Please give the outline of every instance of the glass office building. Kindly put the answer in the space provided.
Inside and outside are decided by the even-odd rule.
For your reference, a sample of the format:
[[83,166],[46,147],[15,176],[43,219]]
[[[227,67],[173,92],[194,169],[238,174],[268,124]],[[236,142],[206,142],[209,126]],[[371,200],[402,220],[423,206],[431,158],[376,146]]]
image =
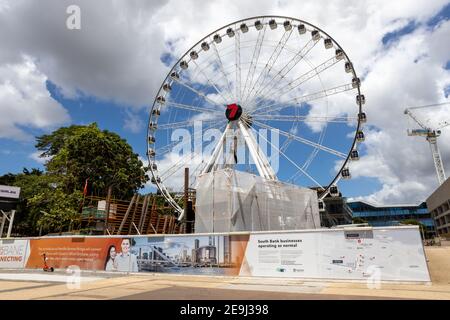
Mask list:
[[375,227],[384,226],[395,226],[400,225],[403,220],[412,219],[419,221],[426,227],[426,237],[432,237],[435,233],[435,228],[433,220],[427,207],[426,202],[424,202],[418,205],[374,205],[361,200],[347,203],[353,212],[353,218],[359,217],[367,221],[370,225]]

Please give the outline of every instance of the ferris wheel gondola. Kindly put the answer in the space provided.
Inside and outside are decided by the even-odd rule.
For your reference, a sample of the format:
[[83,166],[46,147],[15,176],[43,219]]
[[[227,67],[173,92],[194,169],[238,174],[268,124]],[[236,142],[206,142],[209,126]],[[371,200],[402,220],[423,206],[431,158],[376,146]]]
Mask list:
[[[183,184],[180,180],[185,167],[191,168],[191,187],[195,186],[197,176],[217,167],[220,155],[232,131],[238,131],[245,148],[253,158],[253,162],[238,164],[236,160],[233,164],[241,169],[257,173],[266,179],[272,179],[318,189],[319,200],[330,194],[337,195],[336,186],[341,178],[347,179],[351,177],[349,162],[359,160],[357,145],[366,139],[361,126],[368,119],[361,108],[366,101],[360,90],[361,82],[350,59],[341,46],[326,32],[307,22],[295,18],[276,16],[259,16],[233,22],[212,32],[200,40],[175,62],[163,81],[151,107],[148,125],[147,142],[147,153],[153,182],[167,201],[182,216],[183,210],[174,197],[174,193],[181,191]],[[179,156],[180,142],[173,133],[178,129],[184,129],[194,137],[194,150]],[[280,155],[279,170],[274,170],[261,143]],[[260,132],[275,132],[281,139],[279,146]],[[206,142],[210,148],[207,154],[198,151]],[[215,131],[217,139],[213,139],[209,131]],[[195,139],[199,140],[200,147],[196,149]],[[234,149],[234,160],[238,158]]]

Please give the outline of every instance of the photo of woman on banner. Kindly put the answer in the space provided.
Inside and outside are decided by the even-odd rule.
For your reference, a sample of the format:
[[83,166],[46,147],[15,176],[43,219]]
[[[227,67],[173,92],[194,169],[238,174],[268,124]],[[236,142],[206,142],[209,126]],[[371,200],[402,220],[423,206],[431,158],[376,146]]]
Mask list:
[[115,245],[111,245],[108,250],[107,253],[107,258],[105,264],[105,271],[117,271],[117,254]]
[[125,238],[122,240],[121,247],[121,252],[116,256],[115,261],[117,261],[117,271],[128,272],[138,272],[137,258],[136,255],[130,252],[131,246],[134,245],[134,240],[130,238]]

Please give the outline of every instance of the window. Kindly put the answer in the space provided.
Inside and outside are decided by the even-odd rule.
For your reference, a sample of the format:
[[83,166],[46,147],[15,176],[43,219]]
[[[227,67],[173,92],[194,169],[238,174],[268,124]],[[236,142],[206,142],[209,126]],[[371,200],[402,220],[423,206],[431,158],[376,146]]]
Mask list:
[[443,209],[443,211],[448,211],[449,210],[449,206],[447,202],[442,205]]

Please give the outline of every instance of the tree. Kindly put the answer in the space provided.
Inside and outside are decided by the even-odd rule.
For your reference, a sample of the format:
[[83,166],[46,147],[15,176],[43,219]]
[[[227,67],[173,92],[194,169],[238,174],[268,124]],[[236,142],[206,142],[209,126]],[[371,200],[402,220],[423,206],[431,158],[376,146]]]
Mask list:
[[64,180],[65,191],[69,193],[82,189],[87,178],[93,195],[106,196],[108,187],[112,187],[113,195],[119,198],[128,198],[145,184],[148,180],[146,169],[137,154],[133,153],[131,146],[117,134],[104,130],[100,130],[95,122],[87,126],[73,126],[59,129],[48,135],[44,135],[37,138],[36,148],[43,153],[40,155],[52,157],[46,164],[47,171],[52,174],[61,175]]
[[[61,176],[47,174],[40,170],[34,168],[30,170],[24,168],[22,173],[16,174],[9,173],[0,177],[0,183],[20,187],[21,189],[19,202],[16,208],[17,211],[15,216],[13,233],[19,235],[37,235],[39,231],[40,227],[39,221],[41,218],[43,210],[48,210],[53,204],[54,200],[50,200],[56,195],[61,193],[55,193],[56,190],[60,190],[63,185]],[[70,211],[79,207],[79,203],[75,206],[72,204],[68,205],[63,209]],[[65,197],[70,199],[72,195],[63,194]],[[42,201],[35,201],[40,198]]]
[[[62,183],[62,178],[57,175],[44,174],[40,171],[32,170],[33,171],[24,170],[24,173],[15,175],[13,185],[21,188],[20,201],[18,205],[14,228],[16,233],[31,235],[36,235],[40,229],[40,225],[38,223],[42,215],[41,211],[46,210],[52,205],[50,199],[57,188],[61,189]],[[40,197],[44,200],[39,202],[32,200]],[[69,207],[65,209],[72,210]]]
[[408,225],[418,225],[420,229],[421,234],[425,237],[426,235],[426,226],[422,223],[419,221],[415,219],[406,219],[401,221],[401,224]]
[[7,173],[9,174],[5,174],[1,176],[0,177],[0,185],[13,185],[13,184],[15,180],[16,175],[11,173]]
[[352,219],[352,223],[355,224],[361,224],[366,223],[368,222],[364,219],[359,217],[355,217],[353,218]]
[[[41,157],[52,157],[59,153],[59,152],[65,145],[68,139],[84,128],[84,126],[77,125],[73,125],[69,127],[62,127],[47,135],[43,135],[35,138],[37,142],[35,146],[38,150],[42,151]],[[94,124],[90,124],[96,126],[95,122]]]
[[63,232],[65,228],[68,231],[79,228],[81,216],[78,209],[82,199],[82,192],[77,191],[67,196],[60,188],[56,188],[50,192],[42,192],[34,196],[28,201],[29,205],[35,208],[35,210],[39,210],[40,215],[36,226],[45,231],[52,232]]
[[22,173],[16,174],[11,173],[0,176],[0,184],[17,186],[21,188],[21,197],[17,210],[14,226],[14,233],[20,235],[37,235],[41,229],[45,232],[60,232],[77,228],[81,216],[82,192],[86,179],[89,179],[92,194],[99,196],[105,196],[110,185],[116,197],[129,197],[139,189],[148,179],[145,173],[146,169],[127,142],[116,134],[105,130],[101,131],[95,123],[87,126],[71,126],[58,129],[50,134],[38,137],[36,146],[41,153],[41,157],[50,157],[45,165],[47,172],[34,168],[30,170],[24,168]]

